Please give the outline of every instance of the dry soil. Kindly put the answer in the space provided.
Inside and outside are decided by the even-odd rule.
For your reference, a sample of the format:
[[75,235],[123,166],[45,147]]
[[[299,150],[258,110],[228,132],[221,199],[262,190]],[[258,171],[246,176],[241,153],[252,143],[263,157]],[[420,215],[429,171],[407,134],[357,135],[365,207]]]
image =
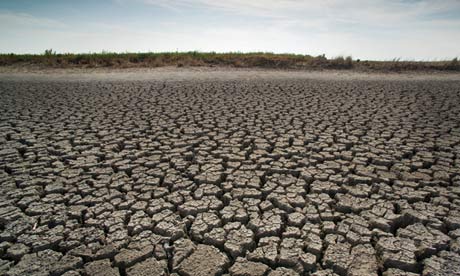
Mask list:
[[460,75],[396,74],[366,74],[362,73],[163,68],[154,70],[84,71],[77,70],[34,72],[3,70],[0,76],[0,275],[23,275],[216,275],[249,276],[253,275],[378,276],[443,276],[460,275]]

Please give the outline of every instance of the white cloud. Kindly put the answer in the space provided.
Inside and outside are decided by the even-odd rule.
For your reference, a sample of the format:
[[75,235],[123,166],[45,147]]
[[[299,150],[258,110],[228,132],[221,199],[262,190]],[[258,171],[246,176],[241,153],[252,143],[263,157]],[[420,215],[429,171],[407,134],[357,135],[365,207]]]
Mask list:
[[38,17],[25,13],[16,13],[5,11],[0,11],[0,28],[9,28],[14,27],[16,28],[21,27],[32,28],[30,27],[37,28],[63,28],[67,27],[66,23],[48,18]]
[[295,17],[298,19],[321,18],[324,20],[336,19],[341,21],[394,24],[395,20],[400,21],[404,21],[434,13],[443,13],[451,11],[455,9],[460,10],[460,1],[454,0],[421,0],[417,1],[391,0],[356,0],[352,1],[346,0],[254,0],[250,1],[244,0],[228,0],[224,1],[206,0],[139,0],[145,3],[178,10],[185,8],[193,8],[212,9],[234,13],[255,16],[263,16],[275,18],[292,19]]

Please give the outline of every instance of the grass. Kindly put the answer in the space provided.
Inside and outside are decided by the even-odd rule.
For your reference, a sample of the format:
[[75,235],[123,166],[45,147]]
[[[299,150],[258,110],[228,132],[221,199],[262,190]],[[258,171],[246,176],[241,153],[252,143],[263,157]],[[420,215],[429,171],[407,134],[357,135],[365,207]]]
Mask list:
[[36,66],[46,68],[89,68],[102,67],[121,68],[175,66],[179,67],[186,66],[218,66],[251,68],[255,67],[262,68],[297,69],[351,69],[377,71],[460,71],[460,64],[457,58],[450,61],[402,61],[398,60],[388,61],[366,61],[354,60],[350,57],[340,57],[328,59],[324,55],[318,56],[291,54],[278,54],[261,52],[247,53],[184,52],[142,53],[112,53],[108,52],[80,54],[65,53],[65,54],[56,53],[49,49],[43,54],[34,55],[30,54],[0,54],[0,66]]

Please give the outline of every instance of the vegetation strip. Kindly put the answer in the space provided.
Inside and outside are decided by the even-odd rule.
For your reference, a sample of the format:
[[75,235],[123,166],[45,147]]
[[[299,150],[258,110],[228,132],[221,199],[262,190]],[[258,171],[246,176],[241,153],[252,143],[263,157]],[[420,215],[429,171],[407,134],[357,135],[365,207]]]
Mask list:
[[460,71],[460,64],[457,59],[441,61],[403,61],[396,59],[389,61],[374,61],[354,59],[347,57],[326,58],[325,55],[316,56],[293,54],[279,54],[259,52],[251,53],[237,53],[195,52],[131,53],[113,53],[107,52],[78,54],[68,53],[60,54],[50,49],[41,54],[0,54],[0,66],[35,66],[47,68],[89,68],[104,67],[123,68],[175,66],[179,67],[188,66],[214,66],[248,68],[302,69],[351,69],[367,71]]

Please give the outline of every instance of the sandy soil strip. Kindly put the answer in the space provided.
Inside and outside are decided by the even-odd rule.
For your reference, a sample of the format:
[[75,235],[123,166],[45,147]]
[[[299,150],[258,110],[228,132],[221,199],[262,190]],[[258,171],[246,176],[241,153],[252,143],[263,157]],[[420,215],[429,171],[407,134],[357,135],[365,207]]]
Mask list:
[[156,81],[208,80],[243,80],[266,79],[313,79],[336,80],[449,80],[460,80],[460,73],[426,72],[382,73],[347,71],[334,70],[320,71],[280,70],[254,69],[218,68],[203,67],[183,68],[172,67],[150,68],[110,69],[105,68],[79,69],[42,69],[26,68],[0,67],[0,81],[147,81],[151,80]]

